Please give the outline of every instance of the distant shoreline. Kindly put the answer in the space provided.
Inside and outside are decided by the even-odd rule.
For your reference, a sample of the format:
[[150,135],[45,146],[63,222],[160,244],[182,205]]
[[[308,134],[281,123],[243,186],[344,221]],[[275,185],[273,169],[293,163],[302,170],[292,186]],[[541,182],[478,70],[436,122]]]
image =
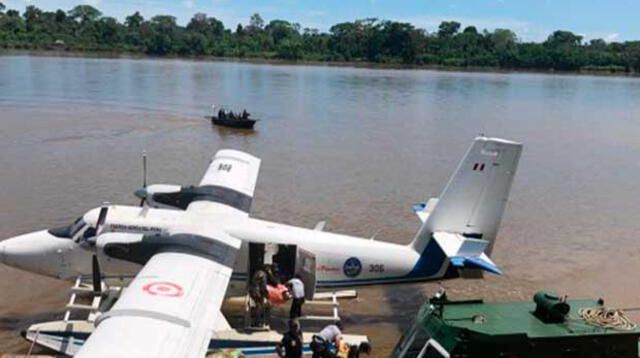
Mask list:
[[210,62],[232,62],[254,64],[331,67],[345,67],[369,69],[412,70],[427,70],[443,72],[492,73],[501,74],[527,74],[572,75],[639,78],[640,73],[630,72],[590,71],[583,70],[579,71],[538,70],[532,69],[511,69],[495,67],[480,67],[476,66],[462,67],[435,65],[424,65],[389,63],[381,63],[361,61],[329,61],[307,60],[287,60],[274,58],[254,57],[232,57],[206,56],[193,56],[175,55],[157,56],[131,52],[93,51],[82,51],[23,49],[0,49],[0,56],[17,56],[56,57],[122,59],[137,59],[180,60]]

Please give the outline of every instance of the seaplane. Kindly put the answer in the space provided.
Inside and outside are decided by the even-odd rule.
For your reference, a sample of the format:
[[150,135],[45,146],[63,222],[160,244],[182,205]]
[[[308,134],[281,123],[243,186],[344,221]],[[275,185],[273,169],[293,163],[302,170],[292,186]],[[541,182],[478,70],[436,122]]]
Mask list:
[[464,277],[479,277],[483,271],[500,275],[500,270],[490,257],[522,150],[522,144],[507,140],[481,136],[475,138],[439,198],[433,198],[413,208],[422,223],[414,238],[407,245],[326,232],[321,224],[311,229],[282,224],[251,217],[250,212],[261,161],[248,153],[227,149],[218,151],[213,157],[200,183],[195,186],[158,184],[144,185],[134,193],[141,201],[141,207],[106,204],[89,211],[69,225],[25,234],[0,242],[0,261],[6,265],[38,274],[71,281],[80,277],[93,278],[93,292],[100,293],[105,282],[117,282],[126,286],[115,303],[95,319],[95,328],[74,354],[81,358],[120,357],[204,357],[216,330],[227,324],[220,310],[225,296],[246,294],[248,280],[256,269],[266,262],[277,263],[284,278],[297,274],[302,277],[309,297],[313,297],[318,289],[428,281]]

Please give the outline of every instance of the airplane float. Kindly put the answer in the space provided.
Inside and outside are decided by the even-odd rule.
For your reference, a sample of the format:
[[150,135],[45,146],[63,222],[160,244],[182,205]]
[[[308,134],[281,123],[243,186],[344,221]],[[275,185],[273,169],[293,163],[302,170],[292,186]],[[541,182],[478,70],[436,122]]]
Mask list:
[[325,232],[321,228],[307,229],[253,218],[249,215],[261,159],[237,150],[221,150],[217,152],[198,186],[146,185],[135,193],[144,203],[140,206],[104,205],[89,211],[68,226],[29,233],[0,242],[0,262],[30,272],[65,280],[73,280],[80,276],[94,277],[94,282],[116,281],[129,283],[115,304],[97,318],[95,329],[75,356],[80,358],[123,357],[204,357],[217,320],[225,320],[220,310],[225,295],[246,294],[247,279],[260,263],[277,262],[284,277],[297,273],[303,276],[311,298],[316,288],[326,288],[426,281],[475,275],[482,271],[500,274],[500,270],[489,257],[493,246],[522,150],[521,143],[480,136],[474,140],[440,196],[413,208],[423,223],[412,241],[405,245]]

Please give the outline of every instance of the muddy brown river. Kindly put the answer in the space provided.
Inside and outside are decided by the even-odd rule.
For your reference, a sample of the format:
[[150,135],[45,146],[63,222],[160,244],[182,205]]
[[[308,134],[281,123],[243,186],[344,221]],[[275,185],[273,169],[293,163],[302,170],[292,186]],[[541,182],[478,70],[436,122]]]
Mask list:
[[[109,59],[1,56],[0,67],[0,239],[67,222],[104,202],[136,204],[132,191],[141,184],[141,151],[148,152],[150,183],[197,184],[211,155],[220,148],[240,149],[262,157],[263,163],[251,215],[312,228],[318,220],[328,220],[327,230],[402,243],[409,242],[420,225],[410,206],[439,194],[473,137],[480,133],[524,142],[525,146],[493,257],[506,274],[478,280],[458,280],[442,282],[451,297],[484,297],[491,300],[530,299],[536,289],[547,288],[572,297],[604,297],[612,307],[640,305],[640,79],[562,75],[441,72],[422,70],[392,70],[146,59]],[[29,348],[18,333],[34,322],[59,318],[67,299],[69,284],[0,266],[0,352],[21,352]],[[359,290],[360,298],[341,307],[349,333],[369,334],[377,356],[386,356],[425,298],[437,291],[438,283],[366,288]],[[203,118],[212,103],[246,108],[261,120],[252,133],[213,127]]]

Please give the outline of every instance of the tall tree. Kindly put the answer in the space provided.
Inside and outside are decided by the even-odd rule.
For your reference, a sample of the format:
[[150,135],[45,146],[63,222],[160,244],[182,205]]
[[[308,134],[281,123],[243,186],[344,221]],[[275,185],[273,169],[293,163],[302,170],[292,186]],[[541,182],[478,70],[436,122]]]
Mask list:
[[79,20],[83,24],[97,20],[102,14],[99,10],[89,5],[78,5],[68,12],[70,17],[75,20]]
[[126,17],[125,22],[125,26],[131,29],[135,29],[139,28],[144,21],[144,19],[141,14],[137,11],[135,13]]
[[250,21],[248,27],[247,25],[247,30],[251,33],[257,33],[262,31],[264,27],[264,21],[261,16],[257,13],[255,13],[250,17]]
[[457,22],[453,21],[443,21],[439,26],[438,32],[438,36],[442,38],[449,38],[457,34],[461,26],[461,24]]

